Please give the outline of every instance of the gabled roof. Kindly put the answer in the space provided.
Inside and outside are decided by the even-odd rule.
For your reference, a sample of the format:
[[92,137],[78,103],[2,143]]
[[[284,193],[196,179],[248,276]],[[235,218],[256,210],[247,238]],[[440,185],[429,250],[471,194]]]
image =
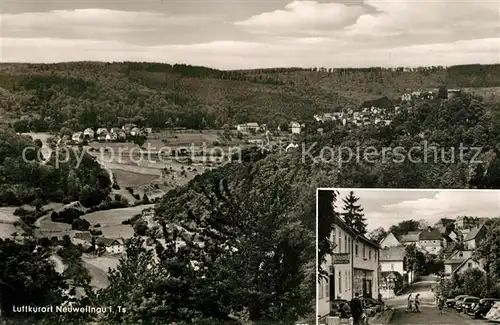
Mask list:
[[461,264],[467,259],[446,259],[445,261],[444,259],[444,264],[450,264],[448,265],[454,264],[452,265]]
[[403,278],[403,277],[399,272],[395,271],[384,271],[386,272],[381,272],[382,279],[383,278]]
[[418,242],[419,240],[419,233],[413,234],[415,233],[409,233],[405,235],[401,235],[399,241],[403,243],[410,242]]
[[478,269],[484,272],[486,271],[481,267],[481,266],[479,262],[471,257],[463,261],[452,273],[455,273],[459,271],[464,265],[471,260],[480,265]]
[[464,241],[467,241],[475,239],[477,236],[482,227],[484,227],[484,225],[481,225],[481,226],[473,228],[470,231],[464,239]]
[[402,261],[404,260],[405,252],[405,247],[403,246],[398,246],[394,247],[388,247],[380,250],[380,255],[379,259],[381,262],[386,261]]
[[379,249],[380,248],[378,244],[373,242],[347,225],[344,220],[340,217],[335,217],[335,224],[340,226],[342,228],[347,232],[348,232],[356,239],[361,241],[377,249]]
[[98,244],[102,244],[107,247],[115,245],[122,245],[123,243],[123,241],[119,239],[113,238],[99,237],[96,239],[96,243]]
[[422,231],[419,236],[419,240],[441,240],[442,236],[439,230],[435,229],[430,230]]

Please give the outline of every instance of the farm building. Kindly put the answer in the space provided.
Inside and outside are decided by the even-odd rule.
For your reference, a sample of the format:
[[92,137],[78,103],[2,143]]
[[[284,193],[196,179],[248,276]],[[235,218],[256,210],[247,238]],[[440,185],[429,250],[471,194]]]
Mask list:
[[98,246],[103,245],[105,248],[107,253],[112,254],[116,254],[123,253],[125,248],[124,244],[124,240],[120,238],[113,238],[99,237],[96,239],[96,243]]

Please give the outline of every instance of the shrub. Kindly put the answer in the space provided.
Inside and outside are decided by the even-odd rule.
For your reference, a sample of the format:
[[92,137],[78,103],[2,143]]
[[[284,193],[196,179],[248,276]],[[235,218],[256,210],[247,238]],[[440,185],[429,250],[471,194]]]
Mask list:
[[102,231],[97,229],[90,229],[90,234],[94,236],[97,236],[102,235]]

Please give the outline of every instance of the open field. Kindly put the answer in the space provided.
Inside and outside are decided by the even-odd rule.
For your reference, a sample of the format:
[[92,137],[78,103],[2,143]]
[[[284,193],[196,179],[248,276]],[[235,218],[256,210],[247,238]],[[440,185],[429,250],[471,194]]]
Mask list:
[[158,178],[154,175],[143,174],[130,171],[125,171],[118,169],[112,169],[112,171],[116,177],[115,180],[120,186],[125,187],[134,187],[141,186],[149,184]]
[[16,208],[14,207],[0,207],[0,238],[6,238],[11,237],[11,234],[16,232],[19,234],[23,233],[22,228],[14,226],[14,222],[21,220],[13,214]]
[[84,258],[82,258],[82,262],[84,267],[88,270],[89,274],[91,277],[91,282],[90,284],[91,286],[99,289],[107,287],[109,284],[108,275],[107,271],[102,270],[102,269],[97,267],[92,264],[88,263]]

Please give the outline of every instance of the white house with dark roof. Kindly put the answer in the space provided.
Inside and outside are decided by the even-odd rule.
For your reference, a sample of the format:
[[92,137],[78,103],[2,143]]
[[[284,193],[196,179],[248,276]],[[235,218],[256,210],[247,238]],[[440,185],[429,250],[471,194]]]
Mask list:
[[88,140],[90,140],[94,139],[95,133],[91,128],[86,128],[83,132],[84,138]]
[[82,143],[84,139],[83,132],[77,132],[72,135],[72,142],[76,144],[78,144]]
[[442,235],[439,230],[435,228],[431,228],[423,231],[419,234],[419,238],[418,247],[423,250],[431,254],[437,255],[442,251],[443,247],[443,241]]
[[238,124],[237,127],[237,131],[244,132],[251,132],[252,130],[256,133],[259,129],[259,124],[254,122],[249,122],[251,123]]
[[124,244],[124,240],[120,238],[114,238],[98,237],[96,240],[96,245],[98,246],[102,245],[104,246],[107,253],[112,254],[116,254],[123,253],[125,249]]

